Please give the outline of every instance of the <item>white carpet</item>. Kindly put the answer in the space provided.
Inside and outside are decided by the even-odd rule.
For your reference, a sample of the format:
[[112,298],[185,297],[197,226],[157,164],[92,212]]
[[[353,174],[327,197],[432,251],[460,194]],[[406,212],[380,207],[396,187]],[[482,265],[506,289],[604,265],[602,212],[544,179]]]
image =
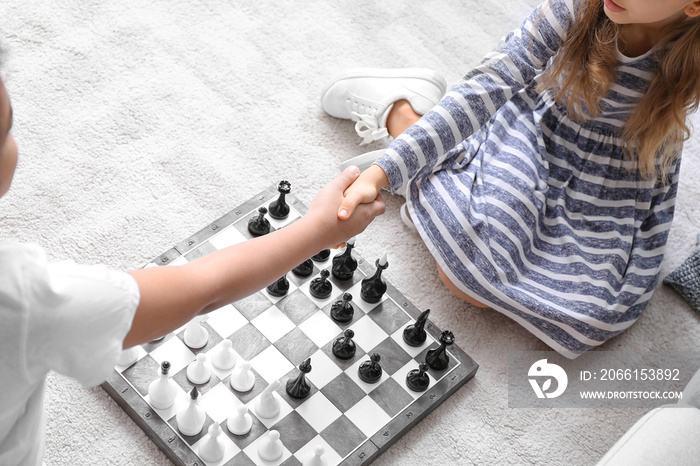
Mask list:
[[[339,162],[364,151],[349,122],[329,118],[319,107],[319,93],[330,77],[342,69],[355,66],[430,67],[442,72],[452,84],[528,13],[538,0],[487,0],[460,2],[445,0],[324,1],[68,0],[0,2],[0,39],[8,51],[2,71],[13,105],[21,160],[12,189],[0,202],[0,237],[37,242],[55,259],[70,258],[83,263],[104,263],[121,270],[137,268],[267,186],[284,178],[292,181],[295,193],[305,202],[336,173]],[[448,294],[438,279],[430,255],[417,236],[404,227],[397,212],[402,198],[389,196],[387,212],[358,239],[358,251],[365,257],[391,256],[386,277],[421,308],[431,307],[436,324],[454,330],[460,344],[481,366],[475,378],[392,447],[375,464],[590,464],[596,461],[641,414],[640,410],[571,410],[512,409],[507,406],[507,357],[510,350],[543,350],[547,347],[513,322],[493,311],[474,309]],[[47,397],[48,439],[46,463],[50,465],[126,464],[133,465],[168,464],[168,460],[101,389],[85,390],[63,376],[50,375]],[[660,287],[642,319],[624,334],[605,345],[603,349],[687,350],[699,347],[700,320],[670,289]],[[700,229],[699,143],[692,141],[686,146],[678,205],[663,275],[687,257]]]

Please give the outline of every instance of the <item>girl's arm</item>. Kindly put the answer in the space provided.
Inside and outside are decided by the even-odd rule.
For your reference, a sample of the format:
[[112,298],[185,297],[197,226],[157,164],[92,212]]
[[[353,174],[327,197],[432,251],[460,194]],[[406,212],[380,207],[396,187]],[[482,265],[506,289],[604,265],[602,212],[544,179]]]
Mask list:
[[150,341],[180,327],[197,314],[209,312],[251,294],[275,281],[291,269],[323,249],[335,246],[363,231],[373,218],[384,211],[384,202],[379,196],[371,203],[360,206],[350,220],[339,220],[336,215],[338,207],[343,199],[343,192],[358,176],[357,168],[350,168],[324,187],[313,200],[306,215],[291,225],[266,235],[214,252],[183,265],[140,269],[130,273],[138,285],[141,297],[131,328],[124,341],[124,348]]
[[555,54],[571,26],[579,0],[547,0],[536,8],[521,26],[504,37],[495,50],[486,56],[482,62],[447,92],[444,98],[429,112],[392,142],[384,155],[369,169],[364,172],[357,181],[346,193],[347,198],[338,214],[341,219],[350,216],[359,203],[372,201],[381,187],[388,186],[392,193],[405,189],[408,182],[417,176],[431,174],[436,166],[444,162],[445,154],[471,135],[488,121],[498,109],[520,90],[532,82],[535,76],[543,71],[548,60]]
[[573,22],[576,0],[547,0],[538,6],[522,25],[504,37],[495,50],[486,56],[482,62],[447,92],[444,98],[429,112],[394,141],[377,163],[386,173],[392,192],[404,188],[408,181],[417,175],[431,173],[436,165],[442,163],[446,153],[481,127],[509,100],[519,91],[532,82],[535,76],[543,71],[548,61],[558,50]]

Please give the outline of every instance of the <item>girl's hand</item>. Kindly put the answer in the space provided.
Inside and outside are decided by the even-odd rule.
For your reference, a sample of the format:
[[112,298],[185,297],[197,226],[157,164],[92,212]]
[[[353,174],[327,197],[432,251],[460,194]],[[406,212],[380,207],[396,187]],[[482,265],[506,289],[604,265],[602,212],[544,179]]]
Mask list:
[[339,207],[337,217],[343,221],[351,217],[359,205],[364,204],[370,204],[381,198],[379,193],[382,188],[388,184],[388,179],[382,168],[377,165],[372,165],[355,180],[344,192],[345,198]]
[[346,199],[344,195],[361,176],[357,167],[352,166],[348,168],[322,188],[309,205],[309,210],[301,221],[302,224],[310,226],[307,230],[309,235],[316,235],[319,249],[336,246],[341,244],[348,239],[362,232],[375,217],[384,213],[385,207],[382,197],[374,194],[370,200],[354,207],[355,216],[342,218],[337,215],[341,205]]

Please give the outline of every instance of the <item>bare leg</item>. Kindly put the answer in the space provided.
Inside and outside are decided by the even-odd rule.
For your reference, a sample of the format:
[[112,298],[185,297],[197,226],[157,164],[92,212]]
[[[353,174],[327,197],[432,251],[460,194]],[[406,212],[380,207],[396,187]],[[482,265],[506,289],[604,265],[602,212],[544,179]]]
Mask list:
[[478,301],[466,294],[458,288],[452,283],[438,264],[436,264],[439,276],[445,285],[454,295],[463,300],[477,307],[482,308],[488,308],[488,306]]
[[389,133],[393,138],[397,138],[402,133],[420,119],[421,115],[415,112],[407,100],[398,100],[394,105],[387,118],[386,126]]

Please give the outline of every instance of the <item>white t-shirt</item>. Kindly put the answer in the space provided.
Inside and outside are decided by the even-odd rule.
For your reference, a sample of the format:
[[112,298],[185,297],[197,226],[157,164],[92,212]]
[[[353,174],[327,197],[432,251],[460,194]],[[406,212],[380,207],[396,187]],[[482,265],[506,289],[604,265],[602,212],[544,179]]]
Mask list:
[[43,396],[47,372],[51,370],[73,378],[85,386],[96,386],[108,377],[121,351],[123,340],[130,328],[140,297],[136,282],[127,273],[110,270],[103,266],[83,266],[70,262],[49,264],[43,250],[36,245],[9,242],[0,244],[0,465],[41,465],[44,451],[44,415]]

